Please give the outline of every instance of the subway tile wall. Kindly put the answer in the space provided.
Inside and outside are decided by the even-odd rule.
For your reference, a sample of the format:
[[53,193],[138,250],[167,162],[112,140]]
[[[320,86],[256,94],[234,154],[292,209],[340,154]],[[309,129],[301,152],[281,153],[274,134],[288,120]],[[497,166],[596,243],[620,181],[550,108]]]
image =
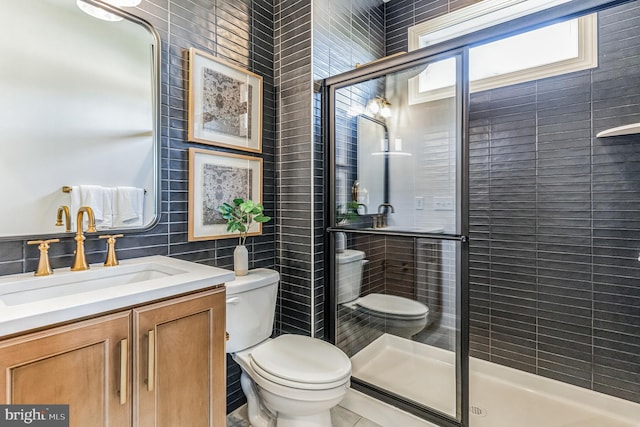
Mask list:
[[[277,331],[324,337],[324,315],[324,171],[320,97],[314,91],[314,81],[353,68],[356,62],[365,63],[382,55],[384,38],[382,10],[377,1],[342,2],[325,0],[285,0],[275,5],[275,79],[278,90],[278,150],[277,154],[278,218],[277,249],[282,277],[276,322]],[[371,46],[376,46],[376,51],[371,53]]]
[[[118,241],[118,256],[123,259],[159,254],[231,269],[233,265],[232,251],[236,243],[235,239],[195,242],[187,242],[188,162],[188,148],[193,146],[221,150],[213,147],[186,142],[187,136],[186,90],[184,50],[192,46],[206,51],[263,76],[264,80],[263,153],[257,156],[264,158],[263,201],[266,211],[277,218],[275,199],[275,100],[273,50],[273,0],[145,0],[133,13],[151,22],[160,34],[162,41],[161,90],[161,174],[162,202],[160,223],[151,230],[141,233],[126,233],[126,237]],[[38,250],[24,241],[0,242],[0,274],[7,274],[34,271],[37,265]],[[276,267],[275,236],[275,223],[264,225],[263,235],[250,239],[250,268]],[[228,410],[232,410],[245,400],[239,385],[239,367],[228,358],[227,399]],[[69,237],[51,248],[51,264],[55,269],[71,265],[75,242]],[[86,242],[87,257],[90,264],[105,261],[105,242],[89,236]]]
[[[593,347],[593,372],[592,385],[595,390],[640,401],[640,362],[637,356],[640,351],[640,315],[638,308],[640,301],[640,265],[638,258],[640,227],[637,216],[640,209],[640,148],[637,135],[625,138],[592,140],[592,190],[591,209],[592,213]],[[634,2],[599,15],[600,23],[601,66],[592,73],[592,117],[594,133],[607,128],[640,121],[640,26],[640,5]]]
[[[356,0],[347,2],[336,0],[314,0],[313,5],[313,80],[318,82],[327,77],[353,69],[358,63],[363,64],[384,56],[384,11],[382,3],[378,0]],[[316,257],[314,266],[315,310],[315,334],[320,337],[324,336],[324,264],[325,260],[324,247],[324,213],[327,203],[324,192],[324,148],[320,94],[316,93],[313,99],[313,146],[315,161],[313,165],[314,192],[317,201],[314,212],[315,221],[314,225],[315,229],[314,250]],[[343,106],[352,105],[364,106],[367,100],[366,95],[367,91],[360,92],[356,90],[347,94],[342,93],[339,101]],[[355,124],[355,117],[347,118],[338,135],[350,140]],[[354,153],[350,152],[346,155],[353,157]]]
[[[639,36],[640,7],[635,2],[599,13],[599,67],[593,70],[472,94],[471,103],[470,276],[471,298],[471,355],[633,401],[640,401],[640,365],[636,357],[640,349],[640,316],[635,308],[640,301],[638,250],[640,225],[636,219],[640,200],[640,148],[636,136],[601,139],[594,134],[607,128],[640,121],[640,61]],[[460,2],[430,2],[425,10],[410,1],[394,1],[387,5],[387,54],[406,49],[406,27],[456,8]]]
[[386,55],[390,55],[401,52],[408,52],[408,36],[407,31],[409,27],[433,18],[439,16],[449,13],[481,1],[482,0],[433,0],[425,1],[403,0],[395,0],[385,4],[386,44]]
[[279,190],[277,202],[279,214],[276,221],[278,227],[277,251],[281,275],[276,321],[277,332],[311,335],[312,316],[313,246],[313,180],[311,171],[313,159],[312,132],[312,118],[311,5],[310,0],[283,0],[275,4],[275,79],[277,89],[278,116],[277,183]]

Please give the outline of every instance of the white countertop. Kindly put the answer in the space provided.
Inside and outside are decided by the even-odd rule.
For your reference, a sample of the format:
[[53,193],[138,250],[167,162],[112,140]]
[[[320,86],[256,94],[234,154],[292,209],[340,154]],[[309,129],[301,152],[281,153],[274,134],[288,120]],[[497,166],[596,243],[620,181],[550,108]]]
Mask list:
[[[0,337],[75,319],[99,314],[152,301],[216,286],[234,280],[235,276],[233,271],[162,256],[152,256],[121,261],[119,266],[105,267],[101,264],[91,265],[89,270],[73,272],[68,268],[56,269],[52,276],[36,277],[31,273],[4,276],[0,276]],[[30,290],[39,295],[34,301],[30,300]]]

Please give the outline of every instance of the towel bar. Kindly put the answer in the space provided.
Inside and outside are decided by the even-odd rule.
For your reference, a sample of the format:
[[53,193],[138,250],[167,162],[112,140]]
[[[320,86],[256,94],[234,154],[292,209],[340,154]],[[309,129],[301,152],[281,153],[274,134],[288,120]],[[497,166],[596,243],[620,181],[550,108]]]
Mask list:
[[[62,192],[67,193],[73,192],[72,191],[72,187],[70,186],[63,186],[62,188]],[[146,188],[145,190],[144,188],[144,194],[148,193],[147,192]]]

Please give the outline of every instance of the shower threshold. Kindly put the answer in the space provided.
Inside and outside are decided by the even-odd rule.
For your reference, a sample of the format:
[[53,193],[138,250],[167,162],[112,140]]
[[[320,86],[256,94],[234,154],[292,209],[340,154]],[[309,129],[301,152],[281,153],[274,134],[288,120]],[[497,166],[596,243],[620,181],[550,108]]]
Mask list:
[[[640,405],[635,403],[557,381],[470,357],[470,427],[639,427]],[[352,357],[353,377],[420,404],[450,415],[455,413],[455,353],[388,334],[384,334]]]

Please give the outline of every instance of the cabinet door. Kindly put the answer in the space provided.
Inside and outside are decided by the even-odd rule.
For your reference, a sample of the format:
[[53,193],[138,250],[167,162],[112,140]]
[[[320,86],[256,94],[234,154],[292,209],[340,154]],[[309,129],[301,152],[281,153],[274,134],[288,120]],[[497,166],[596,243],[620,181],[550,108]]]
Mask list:
[[134,396],[134,425],[138,427],[222,427],[226,425],[225,356],[225,288],[214,290],[162,302],[134,310],[134,387],[137,392]]
[[0,401],[4,404],[69,404],[71,427],[119,427],[131,425],[130,373],[131,361],[129,348],[130,338],[130,311],[102,317],[2,341],[0,341]]

